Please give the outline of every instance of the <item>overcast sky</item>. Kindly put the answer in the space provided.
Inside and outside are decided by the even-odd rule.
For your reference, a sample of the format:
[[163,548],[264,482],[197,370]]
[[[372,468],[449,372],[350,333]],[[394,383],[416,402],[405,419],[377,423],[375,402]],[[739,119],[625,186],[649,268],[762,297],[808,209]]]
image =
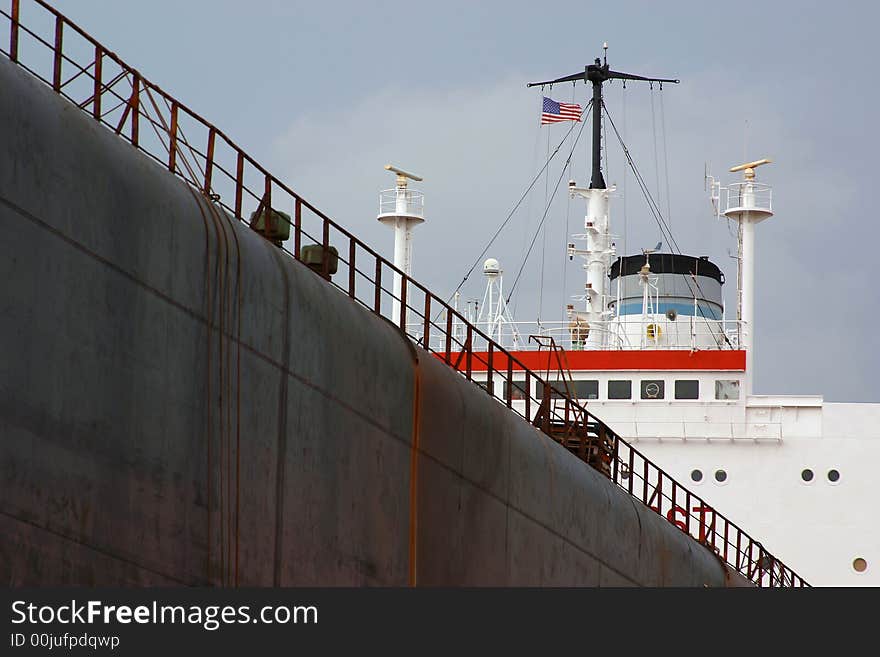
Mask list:
[[[525,83],[575,73],[601,54],[603,40],[609,43],[608,60],[615,70],[682,80],[652,92],[647,85],[607,86],[606,103],[662,209],[669,208],[673,234],[684,254],[707,255],[727,273],[727,308],[735,309],[735,244],[726,222],[714,219],[703,186],[704,162],[726,183],[738,179],[726,169],[745,160],[770,157],[775,163],[759,170],[759,179],[773,185],[775,216],[757,227],[756,300],[756,394],[823,394],[828,401],[880,401],[878,254],[880,240],[875,195],[877,77],[879,10],[870,2],[554,2],[329,2],[198,0],[55,0],[55,6],[148,78],[210,120],[288,185],[390,258],[393,234],[376,221],[377,191],[394,185],[383,165],[390,162],[424,176],[427,222],[416,230],[414,275],[443,297],[453,290],[543,163],[549,145],[560,141],[568,125],[538,127],[541,90],[525,88]],[[563,257],[566,234],[582,228],[584,206],[559,195],[514,295],[518,320],[562,319],[564,304],[583,287],[583,271]],[[630,254],[662,237],[614,142],[609,144],[605,180],[619,186],[612,208],[613,228]],[[546,184],[553,189],[563,157],[558,158],[489,253],[502,262],[509,286],[544,210]],[[572,177],[587,184],[588,126],[572,159]],[[568,84],[553,87],[554,99],[586,105],[589,89]],[[466,298],[481,296],[482,282],[476,273],[462,290]],[[537,294],[543,270],[544,294]]]

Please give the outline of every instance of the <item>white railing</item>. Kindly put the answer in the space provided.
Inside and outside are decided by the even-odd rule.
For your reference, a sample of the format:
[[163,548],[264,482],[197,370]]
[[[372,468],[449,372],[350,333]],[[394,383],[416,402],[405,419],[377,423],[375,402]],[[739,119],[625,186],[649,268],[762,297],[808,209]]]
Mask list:
[[726,211],[751,208],[772,211],[772,189],[768,184],[753,182],[740,182],[730,184],[727,188],[727,200]]
[[[714,349],[738,349],[739,321],[733,320],[723,321],[699,317],[679,315],[675,321],[629,316],[604,322],[593,322],[590,326],[590,333],[603,332],[607,334],[604,346],[595,346],[572,339],[572,329],[570,321],[528,322],[504,323],[501,337],[495,335],[496,341],[506,349],[527,351],[538,350],[538,344],[528,341],[528,335],[539,335],[553,337],[555,342],[567,351],[594,350],[606,350],[610,351],[646,349],[675,350]],[[474,321],[475,326],[485,333],[491,332],[489,326]],[[453,322],[453,333],[458,327],[463,341],[464,327]],[[409,327],[412,334],[419,334],[419,325],[414,323]],[[479,349],[480,345],[475,343],[474,348]],[[654,337],[648,339],[649,331]],[[440,348],[439,342],[433,346]]]
[[399,199],[399,190],[395,188],[381,191],[379,197],[379,214],[390,214],[401,213],[407,215],[412,215],[420,217],[424,217],[424,193],[414,190],[405,190]]

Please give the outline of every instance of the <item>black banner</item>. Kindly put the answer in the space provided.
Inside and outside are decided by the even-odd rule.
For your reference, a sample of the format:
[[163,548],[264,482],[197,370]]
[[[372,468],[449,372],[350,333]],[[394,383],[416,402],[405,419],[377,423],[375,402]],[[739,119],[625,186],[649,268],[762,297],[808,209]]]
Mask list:
[[[689,643],[701,636],[717,642],[719,632],[735,643],[738,628],[753,636],[758,620],[771,618],[775,633],[791,622],[794,629],[807,625],[821,604],[823,623],[813,626],[821,630],[841,608],[827,597],[841,597],[841,591],[810,589],[777,590],[741,589],[133,589],[48,588],[44,589],[5,589],[2,596],[4,627],[0,655],[54,654],[101,655],[232,655],[308,653],[331,654],[344,651],[420,653],[430,648],[467,654],[482,646],[491,654],[533,646],[541,654],[550,647],[625,646],[627,655],[635,646],[663,647],[683,640]],[[844,594],[850,603],[867,597],[850,590]],[[860,614],[847,615],[850,628]],[[785,632],[789,641],[797,641],[797,633]],[[872,609],[866,600],[864,610]]]

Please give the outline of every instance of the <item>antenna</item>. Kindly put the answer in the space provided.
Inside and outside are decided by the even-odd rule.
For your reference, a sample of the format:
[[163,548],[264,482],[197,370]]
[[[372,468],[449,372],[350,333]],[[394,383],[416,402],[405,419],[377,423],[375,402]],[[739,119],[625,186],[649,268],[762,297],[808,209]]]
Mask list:
[[772,163],[772,160],[766,158],[735,166],[729,169],[730,172],[744,171],[744,178],[751,181],[755,176],[754,169],[762,165]]
[[407,179],[410,179],[414,181],[419,182],[423,180],[423,178],[414,174],[405,171],[387,163],[384,168],[397,174],[397,187],[407,187]]

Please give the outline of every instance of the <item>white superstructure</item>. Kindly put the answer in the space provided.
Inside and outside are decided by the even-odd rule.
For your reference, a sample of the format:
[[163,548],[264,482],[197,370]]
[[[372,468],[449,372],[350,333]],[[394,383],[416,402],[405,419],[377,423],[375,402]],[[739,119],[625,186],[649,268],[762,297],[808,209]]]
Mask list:
[[[738,320],[725,321],[721,290],[725,277],[709,259],[644,249],[641,254],[613,258],[606,190],[584,190],[571,184],[570,191],[587,199],[587,246],[579,251],[569,242],[569,254],[585,257],[588,286],[583,311],[570,304],[565,321],[515,324],[525,336],[531,331],[553,336],[565,349],[569,372],[560,373],[544,353],[502,341],[527,368],[551,379],[570,378],[570,390],[597,417],[676,479],[754,534],[813,585],[880,585],[880,528],[876,525],[874,464],[880,461],[880,404],[825,403],[822,396],[752,395],[751,381],[753,369],[775,365],[753,363],[754,300],[754,225],[772,215],[770,185],[756,181],[755,168],[768,161],[760,160],[730,169],[745,172],[744,180],[722,187],[713,181],[713,195],[726,194],[720,213],[739,222]],[[522,411],[524,393],[513,389],[513,404]],[[672,523],[684,509],[664,511]],[[542,391],[529,389],[534,409]],[[504,400],[507,389],[494,393]]]

